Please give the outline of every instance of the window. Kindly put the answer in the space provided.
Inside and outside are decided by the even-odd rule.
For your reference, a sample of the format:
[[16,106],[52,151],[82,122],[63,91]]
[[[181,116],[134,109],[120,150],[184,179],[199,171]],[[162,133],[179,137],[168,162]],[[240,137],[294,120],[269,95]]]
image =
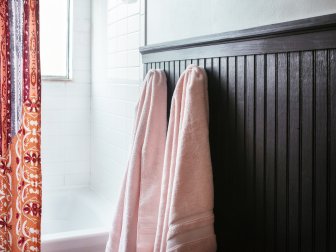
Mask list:
[[70,57],[70,0],[40,0],[40,42],[41,46],[40,50],[41,54],[41,70],[43,79],[53,79],[58,80],[63,79],[70,79],[71,76]]

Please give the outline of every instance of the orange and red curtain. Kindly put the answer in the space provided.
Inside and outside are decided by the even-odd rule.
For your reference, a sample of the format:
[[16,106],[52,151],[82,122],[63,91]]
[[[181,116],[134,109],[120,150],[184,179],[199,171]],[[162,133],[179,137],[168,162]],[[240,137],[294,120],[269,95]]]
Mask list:
[[39,42],[39,0],[0,0],[0,95],[0,218],[0,251],[40,251],[41,225],[41,160],[40,153],[41,135],[40,131],[41,119],[41,82]]

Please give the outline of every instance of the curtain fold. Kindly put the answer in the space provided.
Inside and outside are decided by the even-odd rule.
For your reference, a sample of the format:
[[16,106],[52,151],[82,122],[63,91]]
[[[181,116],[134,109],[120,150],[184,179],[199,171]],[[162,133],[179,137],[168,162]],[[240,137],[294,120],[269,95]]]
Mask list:
[[42,199],[40,146],[41,140],[41,82],[39,42],[39,0],[0,0],[0,88],[1,92],[0,101],[0,191],[0,251],[40,251],[41,199]]

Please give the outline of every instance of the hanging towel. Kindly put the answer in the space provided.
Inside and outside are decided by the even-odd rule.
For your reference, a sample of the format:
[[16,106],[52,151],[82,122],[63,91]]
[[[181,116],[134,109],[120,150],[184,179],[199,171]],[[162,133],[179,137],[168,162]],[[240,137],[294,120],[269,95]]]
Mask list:
[[178,251],[209,252],[216,251],[216,242],[213,225],[214,221],[213,206],[214,202],[213,195],[213,182],[208,133],[209,114],[208,107],[207,77],[204,69],[191,64],[180,77],[173,95],[168,130],[165,151],[163,176],[158,226],[155,242],[155,252]]
[[165,145],[167,126],[167,89],[166,78],[164,72],[160,70],[150,70],[145,78],[143,90],[138,104],[135,123],[133,145],[121,192],[115,217],[106,248],[106,252],[132,252],[153,251],[157,225],[160,197],[164,151]]

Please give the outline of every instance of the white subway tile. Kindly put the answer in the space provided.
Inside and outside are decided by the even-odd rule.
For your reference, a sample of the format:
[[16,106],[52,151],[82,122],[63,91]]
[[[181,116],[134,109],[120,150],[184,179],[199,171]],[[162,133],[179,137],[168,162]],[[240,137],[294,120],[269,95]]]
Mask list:
[[73,174],[66,174],[65,177],[65,185],[70,186],[79,186],[88,185],[90,181],[90,173],[75,173]]
[[89,0],[74,0],[73,3],[73,14],[74,18],[78,18],[83,19],[90,18],[91,14],[91,1]]
[[69,83],[66,88],[66,94],[67,100],[71,100],[73,96],[80,97],[82,97],[86,98],[90,103],[90,85],[84,85],[80,83]]
[[139,0],[140,2],[140,14],[143,15],[145,14],[145,8],[146,6],[145,7],[145,3],[146,5],[145,0]]
[[118,53],[114,53],[109,55],[109,59],[110,61],[112,60],[116,63],[115,66],[116,67],[126,67],[127,65],[127,52],[116,52]]
[[85,83],[90,83],[91,79],[91,76],[90,71],[84,70],[78,70],[74,69],[73,72],[73,80],[74,82]]
[[[108,70],[108,75],[109,79],[121,79],[125,78],[125,77],[127,73],[127,69],[124,67],[120,68],[113,68],[110,70]],[[127,62],[127,58],[125,58],[126,60]]]
[[140,20],[140,46],[145,46],[145,31],[146,27],[144,26],[146,26],[145,19],[145,15],[141,15]]
[[114,38],[118,36],[118,23],[112,23],[108,25],[107,28],[107,37],[110,38]]
[[[42,87],[42,139],[41,150],[43,181],[43,185],[44,189],[61,187],[65,185],[89,185],[90,159],[90,128],[91,80],[91,0],[74,0],[73,35],[73,53],[72,57],[73,77],[72,81],[49,81],[43,80]],[[64,176],[69,173],[83,173],[83,177],[70,175],[66,177]]]
[[63,120],[66,122],[74,122],[78,124],[79,126],[84,123],[90,122],[90,109],[86,108],[82,108],[80,109],[67,109],[67,110],[63,112]]
[[140,68],[138,67],[128,67],[127,70],[127,75],[130,80],[139,80],[140,72]]
[[72,55],[73,59],[78,57],[79,58],[85,58],[90,59],[91,49],[90,45],[86,44],[77,43],[75,40],[73,43],[72,51]]
[[114,8],[120,4],[120,1],[118,0],[108,0],[108,1],[107,5],[109,10],[113,8]]
[[90,98],[86,96],[72,96],[72,97],[67,99],[67,109],[90,109]]
[[42,184],[44,189],[57,188],[65,185],[65,180],[64,175],[53,175],[43,174],[43,171],[42,173]]
[[[144,45],[145,39],[143,35],[144,29],[144,15],[139,15],[145,11],[144,3],[139,0],[133,4],[119,4],[113,0],[108,1],[107,21],[106,28],[108,28],[107,37],[107,45],[106,54],[102,53],[101,58],[97,63],[93,63],[93,71],[102,70],[102,65],[98,62],[107,62],[104,70],[106,73],[107,79],[93,80],[91,94],[91,186],[101,194],[112,202],[116,202],[127,163],[132,136],[135,107],[140,91],[140,79],[142,79],[142,68],[138,49],[140,45]],[[102,49],[93,46],[93,54]],[[111,186],[111,181],[114,181],[113,186]],[[128,24],[125,30],[125,22]],[[124,12],[126,7],[127,13]]]
[[128,51],[127,54],[127,66],[129,67],[133,67],[137,66],[138,67],[139,65],[140,55],[138,50],[134,50],[132,51]]
[[117,38],[117,46],[116,51],[125,51],[127,48],[127,35],[123,35],[125,36],[121,36]]
[[[42,81],[42,87],[43,85],[42,92],[42,99],[46,98],[47,99],[52,96],[53,97],[62,97],[66,89],[66,84],[61,82],[54,82]],[[44,102],[44,100],[41,101]]]
[[139,80],[141,81],[143,79],[144,69],[142,61],[142,59],[140,56],[140,60],[139,65],[140,63],[139,72]]
[[128,4],[127,7],[127,15],[130,16],[136,14],[138,14],[140,11],[140,7],[139,0],[134,3]]
[[112,38],[108,40],[108,53],[113,53],[117,51],[118,39],[119,38]]
[[44,97],[42,97],[42,109],[48,111],[48,110],[57,109],[62,109],[62,110],[66,109],[66,97],[62,96],[50,96],[44,95]]
[[133,32],[135,33],[128,34],[127,39],[127,48],[130,50],[134,49],[138,49],[140,44],[140,40],[139,36],[140,36],[139,32]]
[[73,58],[73,69],[76,70],[81,70],[90,71],[91,65],[90,58],[85,58],[75,57],[77,58]]
[[76,32],[90,32],[91,30],[91,19],[89,18],[83,19],[85,18],[74,18],[73,21],[73,31]]
[[108,24],[113,23],[117,21],[127,17],[127,5],[125,4],[121,4],[117,6],[109,11],[108,12]]
[[90,49],[91,43],[91,36],[90,32],[76,31],[74,31],[73,34],[73,40],[76,41],[75,47],[76,46],[84,46]]
[[63,126],[65,130],[64,135],[72,136],[76,136],[89,137],[90,135],[90,126],[89,121],[81,125],[78,124],[78,122],[65,122]]
[[127,34],[127,19],[122,19],[124,20],[119,21],[116,23],[117,31],[116,35],[119,36],[126,34]]
[[140,27],[140,20],[139,15],[135,15],[133,16],[132,16],[128,18],[127,19],[127,33],[131,33],[134,32],[139,31]]
[[45,124],[43,128],[42,135],[44,137],[55,136],[59,136],[64,134],[65,132],[64,123],[63,121],[59,121],[57,122],[51,122],[47,124]]
[[63,163],[64,170],[64,174],[67,174],[82,173],[86,174],[90,173],[90,166],[89,162],[83,162],[78,161],[74,162],[67,162]]
[[64,175],[64,170],[65,172],[64,166],[64,162],[42,162],[42,172],[44,176],[51,176],[60,175]]
[[90,146],[90,141],[89,137],[76,136],[72,135],[70,138],[70,136],[65,139],[63,144],[64,144],[63,148],[65,149],[65,157],[66,161],[72,161],[89,162]]

